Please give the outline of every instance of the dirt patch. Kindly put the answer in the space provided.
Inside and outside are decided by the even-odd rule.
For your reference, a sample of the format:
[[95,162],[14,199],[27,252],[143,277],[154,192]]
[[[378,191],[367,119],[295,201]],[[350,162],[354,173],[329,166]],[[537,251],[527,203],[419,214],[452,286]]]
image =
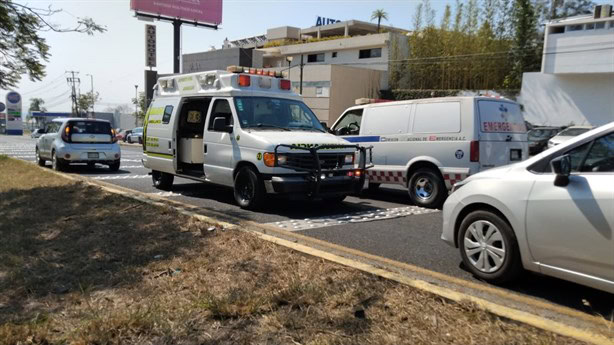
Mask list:
[[248,233],[217,228],[211,231],[210,225],[179,214],[170,209],[151,206],[58,177],[32,165],[4,158],[0,160],[0,176],[11,176],[0,182],[0,338],[0,344],[366,344],[576,344],[574,340],[523,325],[502,320],[469,304],[457,304],[390,281],[298,253],[262,240]]

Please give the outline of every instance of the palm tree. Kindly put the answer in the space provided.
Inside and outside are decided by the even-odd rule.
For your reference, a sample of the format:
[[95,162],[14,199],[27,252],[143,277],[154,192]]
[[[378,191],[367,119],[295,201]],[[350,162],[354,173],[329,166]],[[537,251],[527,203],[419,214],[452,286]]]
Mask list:
[[382,9],[378,9],[372,12],[371,20],[373,20],[377,19],[377,31],[379,34],[380,28],[380,24],[382,19],[388,20],[387,13]]

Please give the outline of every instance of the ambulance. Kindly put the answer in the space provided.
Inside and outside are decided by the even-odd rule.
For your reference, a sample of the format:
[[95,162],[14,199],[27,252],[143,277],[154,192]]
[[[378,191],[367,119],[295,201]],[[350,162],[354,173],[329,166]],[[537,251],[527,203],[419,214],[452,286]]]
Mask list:
[[154,186],[163,190],[170,190],[175,176],[188,179],[232,187],[237,204],[244,209],[255,209],[264,205],[266,195],[277,195],[295,199],[314,199],[340,203],[346,196],[359,190],[364,182],[364,173],[367,168],[368,150],[357,144],[352,144],[327,132],[315,115],[303,102],[301,97],[291,91],[291,83],[278,73],[257,69],[232,66],[226,71],[209,71],[160,78],[154,88],[154,97],[146,114],[143,137],[144,166],[150,169]]
[[360,104],[345,111],[332,127],[331,132],[353,143],[372,145],[373,168],[367,171],[369,190],[374,191],[382,184],[396,184],[406,188],[413,203],[423,207],[436,208],[442,205],[454,184],[477,172],[528,159],[528,143],[526,126],[518,103],[502,98],[472,96],[468,97],[448,97],[377,103],[367,99],[356,100]]

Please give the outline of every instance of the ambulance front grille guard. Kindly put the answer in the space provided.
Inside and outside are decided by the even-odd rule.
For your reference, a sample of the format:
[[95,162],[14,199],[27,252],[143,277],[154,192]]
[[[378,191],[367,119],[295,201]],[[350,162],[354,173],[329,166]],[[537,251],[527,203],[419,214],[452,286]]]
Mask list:
[[[322,173],[326,172],[343,170],[347,171],[357,169],[352,165],[350,169],[342,165],[331,169],[326,160],[320,160],[321,156],[332,155],[325,153],[320,153],[319,150],[345,149],[352,148],[356,150],[353,153],[359,152],[358,168],[362,173],[359,182],[359,186],[363,186],[366,175],[365,170],[374,166],[372,162],[372,146],[366,147],[358,145],[322,145],[309,148],[295,145],[280,144],[275,147],[275,158],[276,166],[294,170],[298,172],[307,172],[310,179],[313,185],[311,195],[319,195],[322,178]],[[282,154],[289,158],[295,155],[304,155],[305,150],[310,156],[313,161],[312,168],[294,165],[285,163],[286,164],[279,163],[278,156]],[[291,150],[300,150],[301,153],[295,152],[278,152],[279,148],[287,148]],[[343,157],[349,153],[338,153],[338,155]],[[324,168],[322,163],[324,163],[328,169]],[[367,157],[367,149],[369,153]]]

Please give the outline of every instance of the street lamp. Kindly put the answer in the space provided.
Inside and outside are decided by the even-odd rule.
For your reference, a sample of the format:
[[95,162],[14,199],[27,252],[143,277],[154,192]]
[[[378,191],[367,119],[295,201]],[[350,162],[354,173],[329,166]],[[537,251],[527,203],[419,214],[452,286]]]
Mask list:
[[91,88],[92,106],[92,117],[95,117],[95,103],[94,88],[93,79],[93,75],[89,74],[86,74],[86,76],[89,76],[91,80]]
[[138,126],[138,90],[138,85],[135,85],[135,127]]

